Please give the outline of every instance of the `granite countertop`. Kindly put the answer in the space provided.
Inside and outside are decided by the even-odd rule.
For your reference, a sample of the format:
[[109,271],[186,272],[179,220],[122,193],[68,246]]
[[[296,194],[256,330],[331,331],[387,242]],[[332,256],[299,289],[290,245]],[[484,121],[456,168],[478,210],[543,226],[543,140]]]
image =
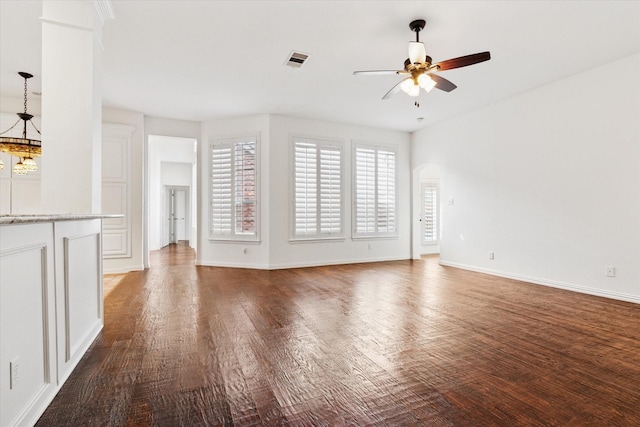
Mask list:
[[117,218],[122,218],[123,214],[36,214],[32,215],[0,215],[0,225],[15,224],[35,223],[80,220],[98,219]]

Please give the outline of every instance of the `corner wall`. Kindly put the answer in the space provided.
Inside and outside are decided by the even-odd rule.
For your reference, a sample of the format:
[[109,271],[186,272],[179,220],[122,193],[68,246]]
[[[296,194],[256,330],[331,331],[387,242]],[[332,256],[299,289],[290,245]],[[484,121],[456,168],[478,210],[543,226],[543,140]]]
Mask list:
[[[613,298],[640,302],[640,114],[640,53],[505,100],[419,131],[412,136],[413,168],[426,162],[442,166],[441,189],[443,226],[440,263]],[[605,266],[614,266],[617,274],[614,278],[605,276]],[[488,251],[495,252],[495,260],[488,260]]]
[[[204,122],[199,151],[200,185],[199,192],[202,203],[199,213],[199,246],[197,264],[202,265],[271,269],[402,259],[410,259],[410,227],[410,139],[408,133],[277,115],[257,115]],[[292,135],[310,136],[344,141],[344,240],[334,241],[290,242],[292,168],[290,151]],[[208,144],[211,139],[246,135],[259,134],[259,195],[260,215],[259,219],[260,243],[238,242],[216,242],[208,240],[209,184]],[[351,159],[353,141],[375,143],[393,144],[398,146],[398,220],[399,238],[387,239],[352,240],[351,235],[351,223],[352,197],[351,178],[352,174]]]

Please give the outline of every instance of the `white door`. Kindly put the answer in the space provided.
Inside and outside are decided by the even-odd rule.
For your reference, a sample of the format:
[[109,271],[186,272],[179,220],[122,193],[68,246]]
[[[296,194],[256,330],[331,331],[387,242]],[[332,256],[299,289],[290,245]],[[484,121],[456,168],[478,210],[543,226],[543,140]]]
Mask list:
[[170,239],[171,234],[172,216],[171,217],[172,209],[172,192],[171,188],[165,186],[162,197],[162,212],[161,225],[162,229],[161,240],[161,247],[164,247],[170,244],[171,240]]
[[175,189],[173,195],[174,206],[173,210],[174,216],[174,242],[187,240],[186,231],[186,223],[187,201],[187,192],[183,189]]

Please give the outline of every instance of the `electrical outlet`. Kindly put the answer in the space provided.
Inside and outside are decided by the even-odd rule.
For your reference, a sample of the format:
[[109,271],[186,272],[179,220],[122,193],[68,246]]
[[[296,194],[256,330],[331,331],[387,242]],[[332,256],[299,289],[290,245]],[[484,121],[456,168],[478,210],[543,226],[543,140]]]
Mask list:
[[615,277],[615,267],[613,266],[606,266],[606,276],[609,277]]
[[488,254],[488,259],[490,260],[494,260],[494,253],[493,251],[489,251]]
[[21,370],[19,362],[19,357],[17,357],[12,361],[10,363],[10,389],[15,389],[18,385],[20,381],[21,374],[20,373]]

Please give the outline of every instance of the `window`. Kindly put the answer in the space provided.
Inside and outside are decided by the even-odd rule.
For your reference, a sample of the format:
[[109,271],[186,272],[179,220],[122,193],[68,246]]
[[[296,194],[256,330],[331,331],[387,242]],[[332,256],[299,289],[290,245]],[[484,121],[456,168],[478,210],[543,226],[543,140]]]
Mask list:
[[425,183],[422,186],[422,238],[422,245],[438,244],[439,239],[438,203],[438,190],[437,185]]
[[232,138],[210,142],[211,164],[210,187],[210,238],[226,240],[258,240],[257,227],[257,137]]
[[396,175],[397,171],[396,164],[396,152],[395,148],[356,145],[354,157],[355,182],[354,191],[354,226],[353,237],[374,237],[397,236],[397,226]]
[[333,238],[339,238],[343,236],[342,214],[342,144],[338,142],[299,137],[293,137],[294,174],[293,205],[293,240]]

